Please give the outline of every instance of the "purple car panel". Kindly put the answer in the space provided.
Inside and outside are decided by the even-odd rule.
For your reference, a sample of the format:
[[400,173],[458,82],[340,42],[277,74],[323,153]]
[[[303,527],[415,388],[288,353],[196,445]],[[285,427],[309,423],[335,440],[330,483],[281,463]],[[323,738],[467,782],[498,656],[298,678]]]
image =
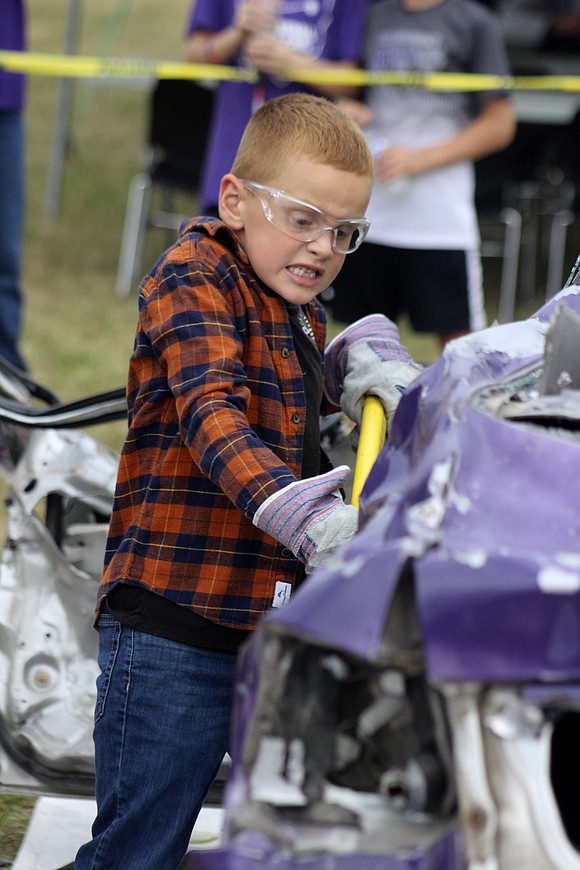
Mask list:
[[183,865],[190,870],[251,870],[259,866],[314,870],[501,870],[580,869],[580,424],[580,288],[573,282],[529,320],[482,331],[449,344],[438,361],[423,372],[408,389],[397,410],[388,442],[373,468],[361,495],[361,530],[327,565],[313,574],[286,607],[268,615],[240,656],[232,768],[226,790],[224,842],[219,849],[190,852]]

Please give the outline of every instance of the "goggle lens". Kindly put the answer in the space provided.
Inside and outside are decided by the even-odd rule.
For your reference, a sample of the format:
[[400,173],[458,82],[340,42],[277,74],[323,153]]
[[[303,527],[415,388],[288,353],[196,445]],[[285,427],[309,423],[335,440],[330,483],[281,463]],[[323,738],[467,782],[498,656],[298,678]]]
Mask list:
[[304,242],[311,242],[318,238],[326,231],[331,231],[333,249],[337,252],[345,254],[354,252],[364,240],[369,228],[369,222],[364,219],[346,220],[338,223],[332,218],[314,207],[292,197],[282,191],[270,188],[251,181],[243,181],[244,186],[259,198],[266,217],[271,223],[288,236]]

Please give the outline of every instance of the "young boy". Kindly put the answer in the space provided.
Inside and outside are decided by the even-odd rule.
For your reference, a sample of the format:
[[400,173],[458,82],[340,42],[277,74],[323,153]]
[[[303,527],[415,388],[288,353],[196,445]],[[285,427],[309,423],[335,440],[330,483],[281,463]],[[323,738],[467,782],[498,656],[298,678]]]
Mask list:
[[[297,93],[264,103],[248,124],[231,172],[220,183],[220,219],[188,220],[177,243],[162,256],[140,286],[139,318],[128,383],[129,428],[121,459],[97,617],[100,668],[95,723],[97,817],[91,842],[79,849],[76,869],[173,870],[185,854],[193,824],[228,746],[236,652],[265,610],[286,602],[307,564],[314,567],[356,530],[357,509],[344,504],[337,491],[348,469],[331,470],[321,457],[318,427],[323,391],[324,310],[315,297],[333,280],[345,258],[364,238],[368,225],[364,216],[373,180],[373,159],[358,127],[325,99]],[[400,390],[418,373],[391,323],[379,315],[348,328],[326,349],[324,387],[329,401],[359,419],[364,394],[372,389],[392,413]]]

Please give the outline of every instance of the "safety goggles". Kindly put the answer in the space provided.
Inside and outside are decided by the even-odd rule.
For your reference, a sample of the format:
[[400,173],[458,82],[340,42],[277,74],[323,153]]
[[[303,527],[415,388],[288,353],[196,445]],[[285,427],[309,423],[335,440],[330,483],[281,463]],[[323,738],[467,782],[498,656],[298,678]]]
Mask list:
[[367,219],[352,219],[336,220],[314,206],[292,197],[280,190],[275,189],[244,179],[239,179],[245,188],[255,195],[260,201],[266,219],[287,236],[303,242],[312,242],[329,230],[332,235],[332,247],[335,252],[345,254],[354,252],[364,240],[371,224]]

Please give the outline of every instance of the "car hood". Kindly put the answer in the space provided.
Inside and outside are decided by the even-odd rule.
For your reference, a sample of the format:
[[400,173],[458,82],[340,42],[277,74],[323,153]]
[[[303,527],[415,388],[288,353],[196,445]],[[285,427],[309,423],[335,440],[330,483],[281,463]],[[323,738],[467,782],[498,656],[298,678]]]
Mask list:
[[528,321],[495,327],[451,343],[440,359],[416,380],[398,406],[389,443],[378,458],[361,496],[362,529],[326,568],[319,569],[287,607],[266,617],[294,633],[384,664],[400,652],[385,647],[385,627],[402,574],[412,565],[416,602],[428,673],[433,680],[533,680],[556,684],[580,679],[580,444],[572,432],[580,426],[580,391],[566,388],[557,396],[534,401],[541,386],[546,335],[562,305],[580,314],[578,286],[565,289]]

